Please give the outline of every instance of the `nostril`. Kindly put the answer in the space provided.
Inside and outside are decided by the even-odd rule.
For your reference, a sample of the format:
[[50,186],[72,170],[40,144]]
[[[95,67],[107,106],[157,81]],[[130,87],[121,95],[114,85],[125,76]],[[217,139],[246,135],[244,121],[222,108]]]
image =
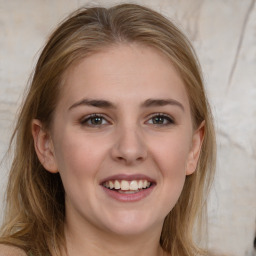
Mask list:
[[123,157],[119,156],[118,155],[117,159],[121,160],[125,159]]
[[256,251],[256,237],[255,235],[254,242],[254,248]]

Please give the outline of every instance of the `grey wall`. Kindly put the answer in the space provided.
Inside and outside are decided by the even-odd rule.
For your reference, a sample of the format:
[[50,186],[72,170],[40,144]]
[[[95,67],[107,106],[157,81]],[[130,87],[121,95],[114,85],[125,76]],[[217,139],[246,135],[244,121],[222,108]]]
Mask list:
[[[207,89],[216,121],[218,148],[217,176],[210,199],[209,219],[210,223],[209,232],[209,248],[217,248],[221,252],[236,256],[251,256],[256,255],[253,245],[256,223],[256,5],[254,0],[141,0],[133,2],[147,5],[169,17],[179,25],[192,41],[197,51],[201,62]],[[47,36],[61,19],[72,10],[84,4],[106,4],[119,3],[124,1],[113,1],[27,0],[0,0],[0,143],[0,160],[4,155],[7,149],[16,112],[21,101],[26,82]],[[0,170],[0,199],[3,200],[3,192],[7,181],[8,163],[3,163]]]

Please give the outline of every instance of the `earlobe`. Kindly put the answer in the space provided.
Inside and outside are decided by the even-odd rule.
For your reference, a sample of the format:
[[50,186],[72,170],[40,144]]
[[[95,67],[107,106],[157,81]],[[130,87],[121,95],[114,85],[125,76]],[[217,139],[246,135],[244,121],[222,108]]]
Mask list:
[[203,121],[197,130],[194,132],[192,140],[191,149],[189,154],[188,163],[187,161],[186,175],[190,175],[195,172],[200,154],[201,150],[202,143],[203,143],[205,128],[205,121]]
[[41,121],[37,120],[38,119],[33,119],[32,122],[32,135],[34,140],[34,144],[35,150],[39,160],[46,170],[47,170],[52,173],[57,173],[58,171],[54,153],[54,149],[51,137],[49,133],[44,129],[42,124]]

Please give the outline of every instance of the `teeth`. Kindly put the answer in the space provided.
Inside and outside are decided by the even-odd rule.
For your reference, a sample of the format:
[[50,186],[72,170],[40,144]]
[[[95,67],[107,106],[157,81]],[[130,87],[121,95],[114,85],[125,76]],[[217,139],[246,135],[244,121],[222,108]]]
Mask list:
[[139,192],[140,190],[133,191],[131,190],[125,191],[119,190],[118,192],[122,194],[134,194]]
[[143,188],[143,181],[141,180],[139,180],[138,184],[138,188],[141,189]]
[[120,180],[117,180],[113,181],[108,181],[103,184],[106,188],[118,190],[129,192],[127,191],[134,192],[139,191],[139,189],[145,189],[149,187],[150,187],[151,183],[149,181],[145,180],[134,180],[130,181],[124,180],[118,181]]
[[117,190],[121,188],[119,181],[115,180],[114,184],[114,188]]
[[122,180],[121,183],[121,190],[129,190],[130,188],[129,182],[125,180]]
[[139,186],[138,187],[138,182],[134,180],[135,181],[131,181],[130,184],[129,189],[134,191],[137,190],[138,190]]
[[111,181],[109,181],[109,188],[112,189],[115,187],[114,183]]

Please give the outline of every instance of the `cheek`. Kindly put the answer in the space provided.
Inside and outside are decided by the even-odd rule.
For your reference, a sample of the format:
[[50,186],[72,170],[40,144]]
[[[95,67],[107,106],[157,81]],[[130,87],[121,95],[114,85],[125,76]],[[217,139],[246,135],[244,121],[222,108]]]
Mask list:
[[60,173],[62,177],[64,183],[65,178],[70,182],[75,179],[78,183],[83,181],[83,178],[87,178],[96,175],[98,169],[104,155],[104,149],[96,144],[91,140],[87,138],[76,133],[75,134],[69,133],[67,137],[66,135],[64,140],[60,138],[56,148],[56,158]]
[[186,176],[186,166],[188,158],[190,146],[190,141],[188,137],[177,134],[174,136],[170,136],[161,141],[161,146],[157,147],[152,147],[155,149],[152,153],[154,156],[154,162],[158,165],[157,168],[158,168],[161,182],[161,196],[158,198],[162,198],[161,203],[163,209],[163,213],[165,216],[169,213],[176,203],[182,191],[184,184]]
[[159,156],[159,168],[164,181],[165,187],[169,191],[173,193],[178,195],[181,191],[183,187],[186,175],[186,171],[187,155],[188,157],[187,151],[177,145],[176,144],[176,148],[174,144],[172,146],[166,147],[162,149],[158,156]]
[[155,158],[155,162],[158,164],[163,176],[171,176],[175,177],[184,176],[186,173],[186,166],[189,155],[190,145],[190,140],[186,136],[182,136],[179,134],[173,134],[173,136],[167,136],[162,140],[157,142],[158,146],[157,148],[156,144],[156,140],[151,146],[152,154]]
[[67,209],[73,209],[75,208],[78,213],[81,209],[80,203],[83,202],[89,203],[90,205],[94,204],[93,200],[96,194],[95,188],[97,187],[97,175],[104,157],[104,153],[101,147],[98,147],[101,149],[96,149],[97,145],[87,138],[76,133],[76,134],[69,133],[64,139],[59,140],[58,146],[56,149],[56,157],[60,175],[62,180],[66,196],[66,205]]

